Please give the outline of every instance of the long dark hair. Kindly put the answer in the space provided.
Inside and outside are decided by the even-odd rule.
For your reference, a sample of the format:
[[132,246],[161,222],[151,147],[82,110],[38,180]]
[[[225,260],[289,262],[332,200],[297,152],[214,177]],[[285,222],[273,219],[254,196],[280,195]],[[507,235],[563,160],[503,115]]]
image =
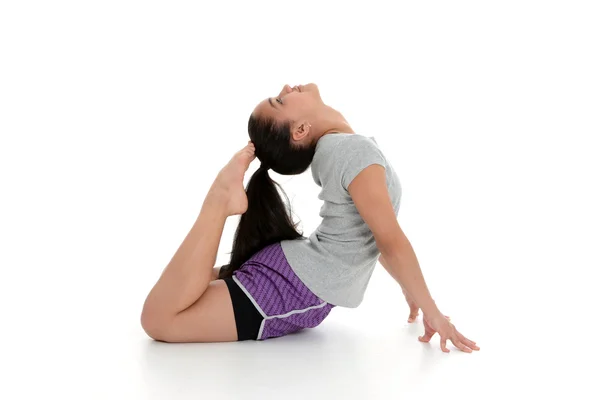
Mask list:
[[[244,262],[261,249],[267,246],[283,240],[291,240],[303,237],[302,232],[297,231],[297,224],[294,224],[291,214],[291,205],[282,187],[269,176],[267,168],[260,167],[251,177],[246,187],[246,192],[248,199],[248,209],[240,218],[234,237],[231,255],[230,263],[221,267],[218,279],[230,278],[234,271],[238,270]],[[283,175],[293,175],[303,173],[311,164],[316,148],[316,139],[307,146],[300,146],[291,144],[291,124],[287,122],[278,122],[269,118],[257,118],[251,114],[248,123],[248,130],[250,139],[254,144],[256,157],[264,165]],[[278,192],[277,187],[286,199],[286,204]]]

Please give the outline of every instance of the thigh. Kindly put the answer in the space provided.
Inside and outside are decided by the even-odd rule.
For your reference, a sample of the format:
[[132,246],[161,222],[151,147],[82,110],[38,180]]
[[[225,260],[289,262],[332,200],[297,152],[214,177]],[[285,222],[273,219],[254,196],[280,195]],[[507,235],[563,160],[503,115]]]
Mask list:
[[185,310],[179,313],[169,322],[169,326],[165,335],[164,341],[171,342],[225,342],[238,341],[234,312],[231,297],[225,281],[221,280],[215,280],[210,282],[208,287],[201,297],[193,304]]

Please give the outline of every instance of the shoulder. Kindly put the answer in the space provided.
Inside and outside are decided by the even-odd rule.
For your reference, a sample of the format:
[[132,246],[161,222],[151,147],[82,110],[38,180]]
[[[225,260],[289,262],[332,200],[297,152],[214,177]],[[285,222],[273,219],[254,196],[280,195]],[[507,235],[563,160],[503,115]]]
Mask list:
[[377,164],[387,168],[387,161],[383,153],[376,142],[370,137],[356,134],[352,134],[340,139],[338,145],[335,149],[334,156],[337,167],[340,171],[340,177],[343,188],[347,190],[349,185],[360,172],[370,165]]

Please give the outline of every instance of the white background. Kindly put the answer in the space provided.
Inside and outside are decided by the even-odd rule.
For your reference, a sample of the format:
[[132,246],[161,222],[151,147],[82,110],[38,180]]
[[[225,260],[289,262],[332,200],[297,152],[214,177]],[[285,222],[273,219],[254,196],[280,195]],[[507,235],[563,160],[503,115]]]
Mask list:
[[[305,399],[392,399],[400,396],[478,398],[598,397],[598,297],[599,239],[600,30],[598,2],[571,1],[285,2],[1,1],[0,6],[0,216],[1,398],[136,399]],[[341,111],[358,134],[374,136],[402,179],[403,196],[398,220],[414,247],[433,296],[460,331],[482,345],[479,354],[441,353],[437,335],[428,346],[417,341],[423,326],[405,323],[408,311],[398,285],[378,264],[362,304],[356,309],[335,308],[321,326],[296,335],[260,342],[171,345],[151,341],[138,324],[145,296],[193,224],[211,182],[232,154],[247,143],[247,120],[256,103],[279,92],[283,84],[318,83],[324,102]],[[319,190],[308,173],[293,177],[272,176],[284,185],[306,236],[319,224]],[[229,218],[216,261],[226,264],[237,219]]]

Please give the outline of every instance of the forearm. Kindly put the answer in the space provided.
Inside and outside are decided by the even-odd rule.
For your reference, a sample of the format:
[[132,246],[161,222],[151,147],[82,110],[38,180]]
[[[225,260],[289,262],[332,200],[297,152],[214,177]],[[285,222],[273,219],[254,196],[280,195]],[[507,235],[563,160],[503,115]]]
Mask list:
[[392,250],[383,249],[380,262],[392,277],[398,282],[401,287],[416,303],[426,316],[432,316],[440,312],[431,296],[425,281],[414,250],[408,239],[404,238],[401,243],[390,246],[386,246]]
[[[389,265],[385,259],[383,254],[380,254],[378,261],[379,261],[381,265],[385,268],[388,273],[393,276],[391,271]],[[415,301],[414,300],[411,296],[406,290],[403,284],[395,278],[397,282],[401,288],[404,295],[407,299],[407,300],[411,299],[409,300]]]

